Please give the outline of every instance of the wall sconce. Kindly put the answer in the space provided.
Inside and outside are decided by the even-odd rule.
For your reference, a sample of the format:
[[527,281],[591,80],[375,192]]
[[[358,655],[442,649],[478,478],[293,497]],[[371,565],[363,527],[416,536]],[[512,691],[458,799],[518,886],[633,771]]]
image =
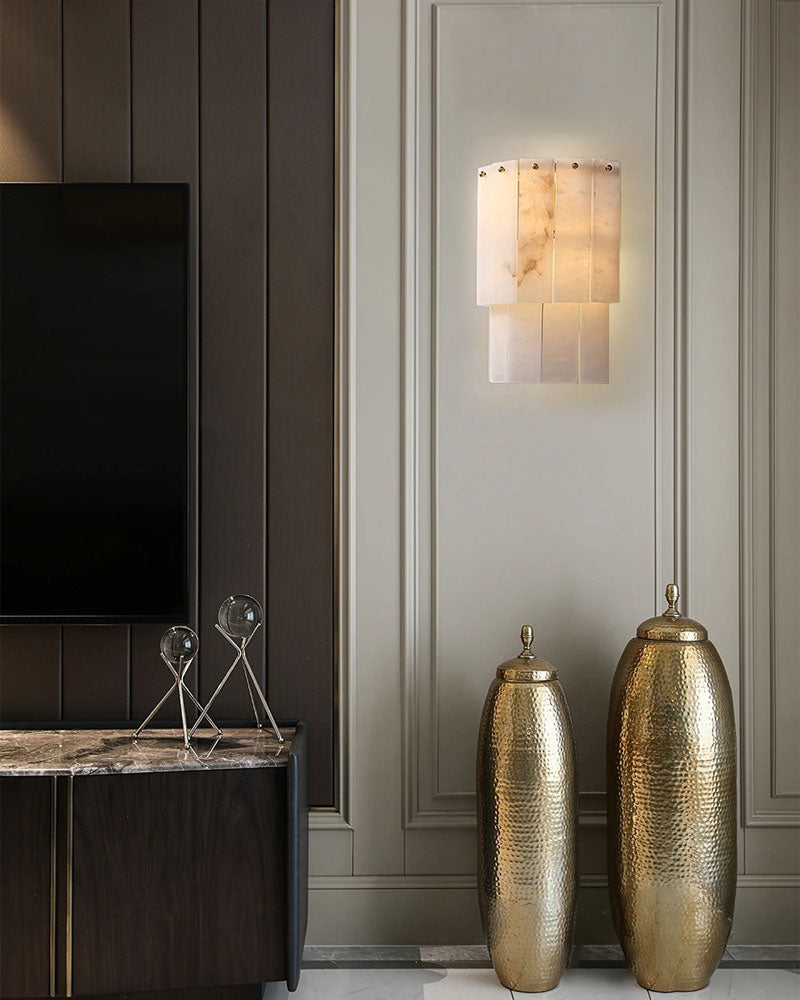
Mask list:
[[477,304],[489,307],[489,377],[492,382],[608,383],[609,302],[619,302],[620,168],[618,161],[585,158],[581,159],[525,159],[504,161],[479,168],[478,177]]

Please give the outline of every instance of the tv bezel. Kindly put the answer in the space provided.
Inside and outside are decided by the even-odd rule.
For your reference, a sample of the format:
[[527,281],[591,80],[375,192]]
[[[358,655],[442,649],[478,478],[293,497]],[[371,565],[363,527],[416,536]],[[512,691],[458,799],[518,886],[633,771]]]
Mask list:
[[[191,543],[196,526],[196,516],[193,507],[193,486],[196,475],[195,444],[193,435],[195,420],[196,394],[193,388],[193,356],[190,340],[192,330],[191,215],[191,185],[187,182],[0,182],[0,187],[27,187],[31,188],[60,187],[92,189],[125,188],[179,189],[183,191],[185,216],[184,239],[184,307],[185,317],[183,347],[186,382],[186,475],[183,488],[185,530],[183,534],[183,577],[184,589],[182,614],[174,616],[174,624],[189,622],[192,602],[191,589],[192,551]],[[4,614],[0,606],[0,625],[111,625],[162,624],[173,620],[161,612],[121,615],[89,614]]]

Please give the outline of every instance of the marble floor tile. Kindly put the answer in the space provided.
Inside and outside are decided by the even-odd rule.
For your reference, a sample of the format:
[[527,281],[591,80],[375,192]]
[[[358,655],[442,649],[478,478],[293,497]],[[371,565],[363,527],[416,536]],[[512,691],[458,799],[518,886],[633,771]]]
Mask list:
[[[492,969],[310,969],[303,971],[297,992],[289,995],[284,984],[267,984],[263,1000],[345,1000],[352,997],[362,1000],[514,1000],[522,1000],[533,995],[519,992],[513,993],[501,985]],[[566,970],[559,986],[554,990],[540,995],[547,1000],[647,1000],[647,993],[638,987],[628,970],[581,970]]]
[[444,979],[424,985],[424,1000],[511,1000],[513,994],[499,983],[493,969],[452,969],[440,971],[445,972]]
[[[354,996],[358,1000],[427,1000],[428,995],[425,991],[429,986],[445,979],[448,974],[446,970],[432,969],[310,969],[302,971],[297,991],[289,994],[285,983],[271,983],[266,986],[262,1000],[345,1000]],[[508,991],[500,990],[500,1000],[509,1000]],[[459,997],[455,992],[452,997]]]
[[693,992],[676,992],[665,994],[650,990],[652,1000],[663,997],[673,1000],[797,1000],[800,995],[800,976],[796,971],[780,969],[719,969],[712,976],[709,986],[705,989]]
[[539,994],[531,994],[518,991],[512,991],[513,1000],[526,1000],[537,995],[546,1000],[648,1000],[647,991],[638,986],[631,972],[626,969],[566,969],[558,986],[553,990]]
[[[285,984],[267,984],[263,1000],[347,1000],[352,997],[358,1000],[526,1000],[534,995],[510,991],[501,987],[492,969],[448,969],[432,968],[398,969],[334,969],[305,969],[297,993],[289,994]],[[678,1000],[797,1000],[800,995],[800,974],[795,971],[780,969],[720,969],[713,976],[708,988],[699,992],[662,994],[650,990],[651,1000],[662,997]],[[648,991],[639,987],[628,969],[567,969],[557,989],[539,995],[545,1000],[648,1000]]]

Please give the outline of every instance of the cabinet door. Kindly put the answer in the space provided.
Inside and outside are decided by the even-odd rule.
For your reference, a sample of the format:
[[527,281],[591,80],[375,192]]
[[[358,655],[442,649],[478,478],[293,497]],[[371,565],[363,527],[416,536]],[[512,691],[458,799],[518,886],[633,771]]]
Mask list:
[[51,897],[50,893],[52,848],[51,831],[52,779],[42,777],[22,778],[0,778],[0,997],[46,997],[50,991]]
[[73,994],[157,990],[259,982],[284,978],[286,943],[286,772],[283,767],[215,771],[85,776],[74,779],[73,882]]

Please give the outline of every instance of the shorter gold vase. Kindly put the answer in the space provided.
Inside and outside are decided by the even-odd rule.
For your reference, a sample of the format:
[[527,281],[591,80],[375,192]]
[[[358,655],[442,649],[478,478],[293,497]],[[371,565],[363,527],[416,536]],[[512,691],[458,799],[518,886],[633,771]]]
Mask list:
[[572,723],[566,699],[554,668],[531,652],[532,630],[527,625],[522,629],[523,649],[519,656],[501,665],[487,695],[480,727],[477,767],[478,892],[483,928],[494,969],[504,987],[523,992],[542,992],[556,987],[570,955],[577,894],[577,793],[576,758]]

